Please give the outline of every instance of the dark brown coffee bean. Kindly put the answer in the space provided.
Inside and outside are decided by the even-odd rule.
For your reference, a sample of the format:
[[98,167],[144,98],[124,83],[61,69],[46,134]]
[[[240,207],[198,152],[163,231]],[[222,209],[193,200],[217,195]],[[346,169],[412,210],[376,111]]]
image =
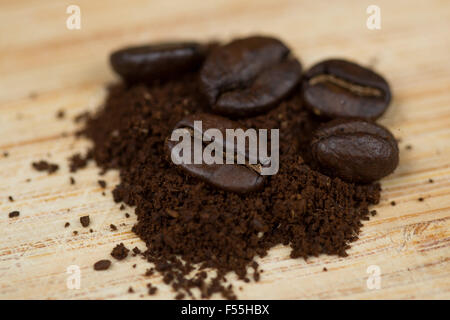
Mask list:
[[201,70],[200,77],[201,86],[208,100],[212,110],[218,113],[231,116],[245,116],[252,115],[266,111],[273,107],[294,89],[301,77],[301,66],[297,59],[290,56],[290,50],[280,41],[271,37],[254,36],[233,41],[226,45],[215,48],[207,58]]
[[110,57],[110,62],[113,68],[122,78],[128,82],[162,80],[174,78],[184,73],[193,71],[199,68],[205,57],[207,51],[207,47],[198,43],[192,42],[176,42],[168,43],[154,44],[143,46],[124,48],[113,53]]
[[[264,184],[264,177],[260,175],[259,169],[259,165],[241,164],[225,164],[225,159],[223,164],[193,164],[195,163],[188,164],[182,163],[178,166],[186,172],[218,188],[229,191],[240,193],[246,193],[258,190],[262,188]],[[228,119],[213,115],[207,114],[199,114],[189,116],[179,122],[174,129],[185,128],[191,131],[191,137],[194,133],[194,121],[202,121],[202,130],[203,132],[211,128],[219,129],[222,133],[224,140],[221,144],[224,148],[224,153],[226,149],[226,133],[225,129],[235,129],[239,128],[238,124]],[[171,161],[171,153],[173,148],[179,142],[170,140],[170,138],[166,140],[169,161]],[[192,139],[191,158],[194,159],[194,139]],[[232,149],[237,151],[237,146],[233,144]]]
[[94,264],[94,270],[99,271],[107,270],[110,266],[111,265],[111,261],[109,260],[100,260]]
[[321,62],[312,67],[305,75],[303,81],[303,95],[305,103],[312,111],[318,115],[329,118],[337,118],[342,117],[353,118],[376,119],[382,115],[389,105],[391,98],[391,94],[389,86],[385,79],[376,73],[355,63],[343,60],[332,59]]
[[379,179],[393,172],[398,165],[399,157],[399,153],[397,143],[392,134],[385,128],[369,121],[354,119],[336,119],[319,128],[316,132],[312,142],[312,153],[315,159],[326,173],[339,177],[350,182],[369,183]]

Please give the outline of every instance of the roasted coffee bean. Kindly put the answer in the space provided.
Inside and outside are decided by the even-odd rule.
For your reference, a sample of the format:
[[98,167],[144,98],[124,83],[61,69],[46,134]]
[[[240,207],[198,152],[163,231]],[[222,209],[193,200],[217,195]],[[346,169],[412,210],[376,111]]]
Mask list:
[[[248,163],[247,153],[245,154],[246,164],[230,164],[225,164],[225,160],[226,142],[225,138],[226,134],[226,129],[235,129],[239,128],[238,124],[228,119],[209,114],[199,114],[186,117],[177,124],[174,129],[186,128],[190,133],[193,138],[196,129],[194,126],[194,121],[202,121],[202,129],[205,138],[210,139],[204,131],[213,128],[220,130],[224,138],[223,142],[218,142],[223,148],[223,164],[194,164],[194,139],[192,138],[191,149],[191,155],[192,163],[190,164],[182,163],[178,165],[186,172],[220,189],[243,194],[261,189],[264,184],[264,178],[260,173],[260,165],[252,165]],[[171,161],[171,156],[172,150],[179,142],[173,141],[169,137],[166,141],[166,147],[168,154],[169,161]],[[233,144],[232,149],[237,151],[237,146]]]
[[226,45],[216,47],[206,59],[200,73],[200,83],[213,111],[227,116],[248,116],[266,111],[276,106],[278,102],[291,92],[299,82],[301,77],[301,66],[297,59],[290,56],[290,50],[280,41],[271,37],[254,36],[233,41]]
[[110,57],[110,62],[113,68],[125,81],[132,82],[137,82],[141,81],[146,82],[160,79],[163,80],[174,78],[181,74],[195,70],[199,68],[205,57],[208,47],[194,42],[176,42],[168,43],[154,44],[143,46],[125,48],[114,52]]
[[332,59],[321,62],[312,67],[305,75],[303,81],[303,97],[306,104],[315,114],[328,118],[351,118],[376,119],[382,115],[389,105],[391,98],[391,94],[389,86],[385,79],[376,73],[355,63],[343,60]]
[[379,179],[393,172],[398,165],[399,157],[399,152],[397,142],[391,133],[385,128],[372,122],[356,119],[335,119],[321,127],[316,131],[312,142],[312,153],[314,158],[323,169],[325,173],[337,176],[347,181],[361,183],[369,183]]

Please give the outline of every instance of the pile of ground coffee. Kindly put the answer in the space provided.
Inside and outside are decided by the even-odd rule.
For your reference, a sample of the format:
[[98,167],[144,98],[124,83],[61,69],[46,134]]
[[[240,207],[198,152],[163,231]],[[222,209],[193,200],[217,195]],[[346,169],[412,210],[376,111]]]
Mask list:
[[[111,86],[104,106],[94,115],[86,118],[84,129],[80,133],[93,141],[93,148],[87,152],[87,159],[92,157],[103,170],[116,169],[120,171],[121,182],[113,191],[115,201],[134,206],[139,221],[132,229],[148,246],[143,254],[155,267],[149,271],[162,273],[164,282],[173,286],[177,298],[192,297],[209,297],[216,292],[227,298],[236,298],[234,287],[226,281],[227,272],[235,272],[242,281],[260,280],[260,269],[254,257],[266,255],[269,249],[279,244],[290,246],[292,258],[315,256],[325,254],[345,256],[350,242],[357,239],[363,220],[369,220],[369,205],[379,203],[380,184],[359,185],[326,176],[317,171],[308,149],[312,133],[320,122],[303,104],[299,88],[275,108],[263,115],[237,120],[247,128],[280,128],[280,171],[270,178],[262,191],[242,195],[217,189],[179,170],[165,156],[164,143],[176,123],[188,114],[208,110],[200,95],[196,73],[191,73],[169,82],[149,85],[137,84],[128,87],[122,84]],[[77,162],[84,166],[84,161],[72,161],[72,168],[75,172]],[[199,289],[199,295],[192,289]]]

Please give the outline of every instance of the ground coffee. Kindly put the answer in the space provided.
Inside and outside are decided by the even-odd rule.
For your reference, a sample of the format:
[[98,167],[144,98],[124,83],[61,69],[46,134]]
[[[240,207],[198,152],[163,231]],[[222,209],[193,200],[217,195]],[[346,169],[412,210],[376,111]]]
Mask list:
[[258,193],[240,194],[217,189],[179,170],[165,157],[164,143],[174,126],[188,114],[209,111],[199,94],[198,75],[194,73],[181,76],[176,80],[161,84],[125,86],[121,84],[110,87],[105,104],[95,115],[88,117],[81,134],[92,140],[94,146],[85,157],[77,157],[74,162],[85,166],[84,159],[92,157],[103,170],[116,169],[120,171],[121,183],[113,190],[114,200],[134,207],[139,220],[132,230],[147,244],[147,250],[142,253],[154,266],[153,270],[162,274],[164,282],[172,286],[177,298],[190,297],[209,297],[216,292],[229,299],[236,298],[234,287],[226,281],[226,274],[233,271],[245,282],[250,281],[250,275],[257,282],[260,277],[259,265],[253,260],[258,256],[264,256],[270,248],[280,244],[290,246],[292,258],[315,256],[325,254],[345,256],[350,242],[357,239],[363,220],[369,220],[369,205],[379,202],[380,190],[379,184],[361,185],[345,182],[338,178],[331,178],[320,173],[310,153],[310,142],[314,131],[320,123],[318,118],[303,107],[301,91],[298,86],[288,98],[266,114],[236,121],[248,128],[280,128],[280,169]]

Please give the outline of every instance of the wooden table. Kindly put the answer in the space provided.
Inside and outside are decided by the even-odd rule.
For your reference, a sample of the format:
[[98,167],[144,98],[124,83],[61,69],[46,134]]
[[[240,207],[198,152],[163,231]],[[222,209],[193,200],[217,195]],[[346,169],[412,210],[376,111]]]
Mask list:
[[[143,244],[130,230],[135,221],[134,213],[128,220],[119,206],[114,203],[110,192],[119,179],[116,172],[107,173],[108,190],[105,197],[97,181],[98,168],[93,164],[75,175],[76,185],[70,185],[66,158],[75,152],[84,150],[90,142],[76,140],[73,134],[78,127],[71,119],[84,110],[94,110],[101,104],[105,94],[104,86],[115,79],[107,63],[108,52],[123,45],[168,39],[228,39],[234,36],[261,33],[277,35],[291,46],[306,67],[326,57],[346,57],[374,67],[389,79],[395,96],[390,108],[381,121],[400,139],[401,161],[395,173],[382,181],[383,190],[381,203],[375,209],[380,213],[363,227],[360,240],[353,244],[348,257],[321,256],[307,261],[288,259],[289,249],[276,247],[261,262],[264,273],[260,283],[245,284],[238,294],[242,299],[309,299],[450,298],[450,36],[450,1],[375,1],[381,9],[381,30],[369,30],[366,26],[368,1],[254,1],[135,1],[126,4],[121,1],[76,1],[81,9],[81,30],[66,29],[66,8],[75,1],[3,0],[0,8],[0,298],[15,299],[133,298],[173,298],[174,294],[158,274],[149,279],[142,276],[149,264],[138,258],[128,258],[100,274],[92,269],[93,262],[108,256],[113,246],[118,243],[144,248]],[[60,164],[60,170],[52,176],[31,170],[30,163],[42,159]],[[80,289],[67,288],[68,266],[78,266],[81,273]],[[87,214],[91,216],[93,233],[80,226],[79,217]],[[145,293],[148,281],[159,286],[159,295],[150,297]],[[8,212],[19,209],[21,217],[8,219]],[[55,114],[62,109],[67,113],[64,119],[56,120]],[[120,228],[112,233],[109,226],[112,222]],[[380,288],[373,280],[380,271]],[[131,284],[136,294],[126,293]],[[65,222],[72,225],[64,229]]]

